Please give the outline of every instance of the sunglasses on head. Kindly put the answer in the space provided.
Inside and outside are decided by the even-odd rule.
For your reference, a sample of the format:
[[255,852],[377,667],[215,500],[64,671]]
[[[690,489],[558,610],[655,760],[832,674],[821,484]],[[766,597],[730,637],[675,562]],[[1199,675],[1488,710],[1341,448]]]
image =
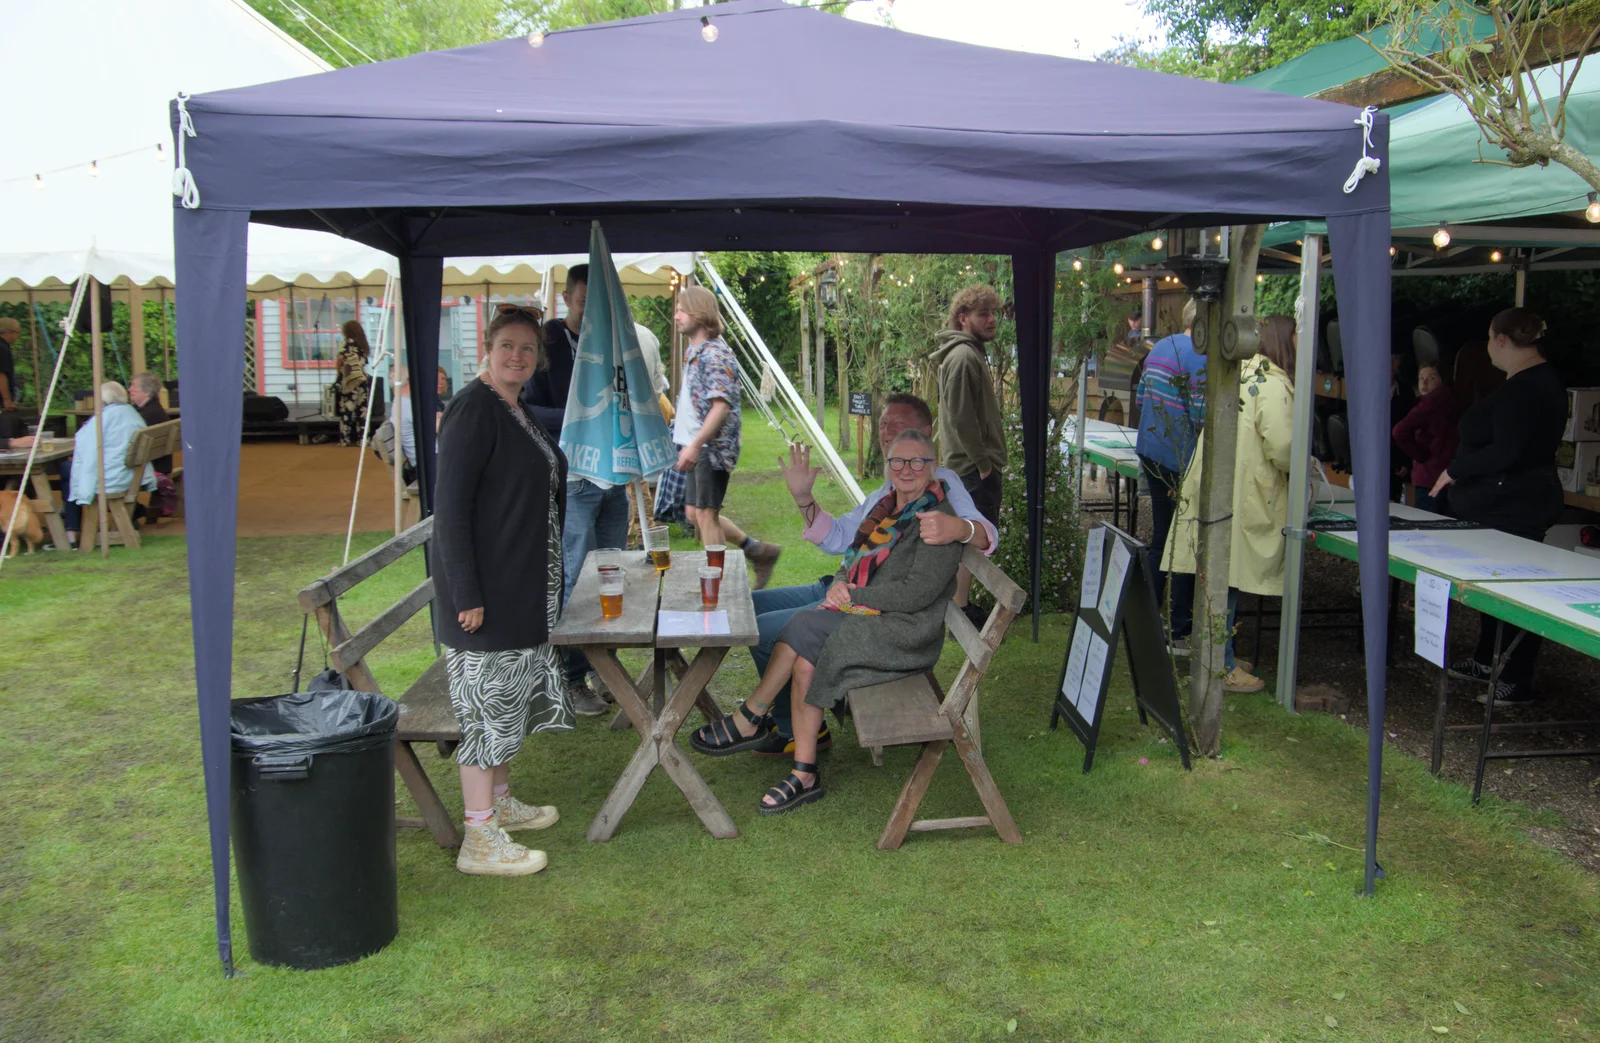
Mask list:
[[542,319],[542,313],[536,309],[511,303],[502,303],[497,306],[497,314],[501,315],[516,314],[521,314],[537,320]]

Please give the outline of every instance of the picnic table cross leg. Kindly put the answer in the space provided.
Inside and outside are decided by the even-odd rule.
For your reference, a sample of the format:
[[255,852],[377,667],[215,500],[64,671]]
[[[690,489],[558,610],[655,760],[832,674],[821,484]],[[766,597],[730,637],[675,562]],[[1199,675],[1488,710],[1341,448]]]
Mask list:
[[640,744],[627,767],[618,779],[589,828],[587,836],[591,842],[606,842],[613,836],[623,817],[634,801],[654,767],[659,763],[658,746],[646,740]]
[[31,476],[37,505],[34,511],[43,515],[52,542],[58,551],[65,551],[68,545],[66,531],[60,511],[56,509],[48,475],[40,471],[35,471]]
[[[708,647],[701,649],[681,678],[677,687],[654,726],[649,742],[655,746],[660,765],[683,794],[708,831],[717,839],[731,839],[739,836],[739,831],[724,808],[694,767],[681,753],[675,743],[675,737],[692,706],[705,696],[705,689],[730,649],[720,647]],[[683,662],[681,653],[674,649],[658,652],[662,672],[673,659]]]

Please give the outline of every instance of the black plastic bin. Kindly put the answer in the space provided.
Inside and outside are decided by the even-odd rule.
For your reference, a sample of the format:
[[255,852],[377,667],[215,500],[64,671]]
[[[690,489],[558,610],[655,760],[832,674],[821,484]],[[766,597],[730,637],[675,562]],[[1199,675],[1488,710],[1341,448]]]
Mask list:
[[300,969],[316,969],[350,962],[381,950],[397,935],[398,921],[393,738],[398,718],[398,705],[380,694],[345,691],[323,691],[234,701],[231,708],[232,754],[232,837],[250,954],[258,962]]

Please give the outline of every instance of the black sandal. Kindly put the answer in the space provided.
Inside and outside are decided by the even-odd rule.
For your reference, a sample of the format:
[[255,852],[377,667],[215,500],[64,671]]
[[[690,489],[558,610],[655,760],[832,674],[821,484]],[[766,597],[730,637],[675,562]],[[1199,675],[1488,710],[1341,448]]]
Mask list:
[[[762,800],[758,800],[758,811],[763,815],[782,814],[804,804],[820,800],[824,795],[817,764],[795,761],[791,773],[779,784],[769,789],[764,796],[772,796],[776,802],[769,805]],[[813,774],[813,784],[808,788],[800,781],[796,773],[801,771]]]
[[696,752],[710,756],[724,756],[750,749],[764,742],[772,726],[770,714],[755,715],[742,703],[735,710],[755,727],[755,733],[748,737],[741,734],[733,722],[732,715],[728,715],[699,729],[691,736],[690,745]]

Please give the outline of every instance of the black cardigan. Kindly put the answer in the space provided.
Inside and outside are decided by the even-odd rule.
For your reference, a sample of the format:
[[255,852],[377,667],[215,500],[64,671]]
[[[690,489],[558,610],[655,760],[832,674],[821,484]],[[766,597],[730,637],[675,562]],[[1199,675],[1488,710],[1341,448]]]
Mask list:
[[[554,576],[561,563],[549,561],[549,513],[552,496],[558,500],[558,517],[564,514],[565,459],[552,442],[560,473],[552,489],[547,461],[495,391],[477,379],[453,397],[442,417],[438,440],[438,463],[431,561],[436,594],[438,638],[444,645],[461,650],[498,651],[538,646],[548,641],[547,598],[562,594]],[[458,612],[483,606],[484,624],[472,635],[460,630]]]
[[1518,372],[1461,416],[1459,450],[1447,469],[1457,483],[1449,489],[1449,504],[1458,517],[1538,540],[1559,517],[1564,502],[1554,459],[1567,422],[1567,391],[1553,365],[1546,361]]

